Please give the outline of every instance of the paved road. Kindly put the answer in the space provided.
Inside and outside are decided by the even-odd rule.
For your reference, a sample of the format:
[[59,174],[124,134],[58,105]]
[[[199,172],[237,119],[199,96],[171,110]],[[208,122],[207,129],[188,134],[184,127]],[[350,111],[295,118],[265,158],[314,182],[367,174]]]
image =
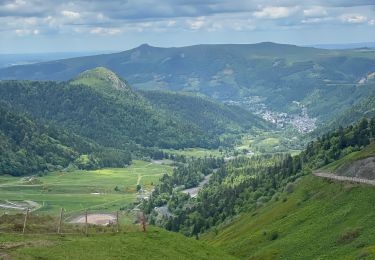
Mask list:
[[362,183],[375,186],[375,180],[364,179],[362,178],[352,177],[342,176],[336,175],[332,173],[322,172],[313,172],[314,175],[320,177],[332,179],[340,181],[349,181],[353,182]]

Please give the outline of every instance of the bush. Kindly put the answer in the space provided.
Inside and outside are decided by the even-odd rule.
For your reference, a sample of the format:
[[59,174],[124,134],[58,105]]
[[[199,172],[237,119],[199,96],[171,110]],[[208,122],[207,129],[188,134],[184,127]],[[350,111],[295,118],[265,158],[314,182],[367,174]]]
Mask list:
[[342,233],[339,238],[337,242],[342,244],[346,244],[351,242],[360,235],[360,233],[359,229],[351,229],[353,230],[348,230]]
[[285,191],[289,194],[294,192],[294,185],[292,183],[288,183],[286,187],[285,186]]
[[272,241],[276,240],[277,239],[279,235],[277,231],[272,231],[269,236],[269,240]]

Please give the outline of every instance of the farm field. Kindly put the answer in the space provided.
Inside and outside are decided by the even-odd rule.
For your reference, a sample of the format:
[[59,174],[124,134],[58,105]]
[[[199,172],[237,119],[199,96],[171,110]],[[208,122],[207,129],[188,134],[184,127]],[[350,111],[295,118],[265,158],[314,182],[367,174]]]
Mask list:
[[213,149],[195,148],[187,148],[183,149],[163,149],[163,151],[170,154],[181,155],[188,157],[198,157],[202,158],[203,157],[207,157],[211,156],[218,157],[224,156],[223,152],[222,154],[218,149]]
[[[70,214],[78,213],[87,209],[100,212],[113,211],[130,204],[135,201],[137,195],[136,188],[137,184],[141,185],[143,189],[150,190],[152,185],[158,182],[159,178],[165,173],[171,173],[172,166],[142,161],[133,161],[133,164],[127,168],[113,168],[89,171],[85,171],[81,170],[69,172],[58,172],[50,173],[44,176],[20,177],[14,177],[2,176],[0,179],[0,204],[7,205],[20,204],[31,203],[35,212],[40,213],[56,215],[62,207]],[[0,208],[0,213],[10,213],[19,212],[20,209]]]

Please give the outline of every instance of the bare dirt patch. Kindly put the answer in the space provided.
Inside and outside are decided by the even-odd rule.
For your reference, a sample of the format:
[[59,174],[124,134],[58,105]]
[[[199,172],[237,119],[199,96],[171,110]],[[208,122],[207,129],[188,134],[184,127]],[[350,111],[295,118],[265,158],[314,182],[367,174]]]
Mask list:
[[[114,223],[116,223],[116,216],[112,214],[106,213],[98,213],[94,214],[88,214],[87,217],[87,221],[89,224],[98,225],[108,225]],[[86,218],[85,215],[81,215],[77,217],[70,221],[70,223],[77,224],[83,224],[86,222]]]

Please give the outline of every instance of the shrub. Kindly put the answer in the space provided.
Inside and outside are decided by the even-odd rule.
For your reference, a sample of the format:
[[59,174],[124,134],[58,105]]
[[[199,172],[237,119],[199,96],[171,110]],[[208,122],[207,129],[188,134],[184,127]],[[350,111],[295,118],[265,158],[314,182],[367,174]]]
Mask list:
[[277,231],[272,231],[269,236],[269,240],[272,241],[277,239],[279,235]]
[[337,242],[342,244],[346,244],[351,242],[360,235],[360,233],[359,229],[351,229],[353,230],[348,230],[342,233],[339,238]]
[[285,191],[289,194],[294,192],[294,185],[292,183],[288,183],[286,187],[285,186]]

